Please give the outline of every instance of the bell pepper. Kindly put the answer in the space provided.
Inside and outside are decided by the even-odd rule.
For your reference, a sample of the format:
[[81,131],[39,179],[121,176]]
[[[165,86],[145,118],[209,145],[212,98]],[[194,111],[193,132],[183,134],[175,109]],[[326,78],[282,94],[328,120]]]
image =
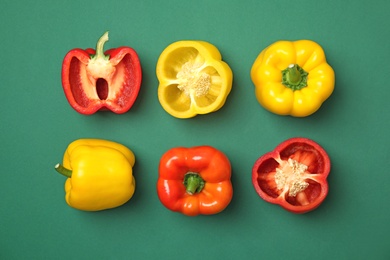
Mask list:
[[251,69],[251,78],[255,86],[255,91],[258,102],[266,109],[276,114],[283,115],[289,115],[297,117],[305,117],[310,115],[317,111],[325,100],[331,95],[334,89],[335,77],[332,67],[328,64],[322,47],[318,44],[309,40],[301,40],[293,42],[285,41],[279,41],[271,45],[263,50],[256,59]]
[[98,211],[117,207],[122,205],[131,199],[135,191],[135,180],[132,169],[135,163],[135,157],[132,151],[123,145],[112,141],[97,139],[80,139],[71,143],[66,150],[63,159],[63,164],[58,164],[54,167],[58,172],[66,176],[65,189],[66,194],[65,199],[68,205],[79,210],[92,211]]
[[131,47],[121,47],[104,51],[104,44],[108,39],[108,31],[99,40],[96,47],[96,51],[90,48],[84,50],[77,48],[68,52],[64,58],[62,66],[62,83],[64,92],[67,99],[71,106],[78,112],[82,114],[89,115],[101,110],[110,110],[115,113],[120,114],[127,112],[132,106],[136,99],[140,89],[142,77],[142,72],[140,62],[137,53]]
[[181,147],[173,148],[166,152],[161,158],[159,166],[159,177],[157,183],[157,190],[158,196],[162,204],[167,208],[175,212],[179,212],[188,216],[195,216],[200,214],[207,215],[216,214],[222,211],[227,207],[231,200],[233,195],[233,191],[231,181],[231,166],[229,160],[221,151],[209,146],[198,146],[190,148]]
[[179,118],[190,118],[200,114],[207,114],[219,110],[224,104],[231,90],[233,77],[232,72],[228,64],[221,60],[221,55],[218,49],[213,45],[207,42],[201,41],[178,41],[168,46],[161,54],[158,60],[156,70],[157,77],[159,81],[158,94],[158,98],[161,105],[165,111],[174,117]]
[[324,200],[328,193],[328,185],[327,178],[329,174],[331,166],[329,157],[325,150],[317,143],[310,139],[297,137],[289,139],[278,145],[274,150],[263,155],[254,164],[252,172],[252,180],[255,190],[261,198],[268,202],[276,204],[291,212],[299,214],[311,211],[317,208]]

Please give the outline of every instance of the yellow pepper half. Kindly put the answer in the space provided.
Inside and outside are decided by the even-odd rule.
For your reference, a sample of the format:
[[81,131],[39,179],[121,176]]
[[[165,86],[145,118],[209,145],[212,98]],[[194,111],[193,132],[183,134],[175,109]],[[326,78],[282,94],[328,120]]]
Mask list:
[[221,60],[221,55],[218,49],[213,45],[207,42],[201,41],[179,41],[171,44],[162,52],[157,62],[156,71],[157,77],[159,81],[158,94],[159,101],[165,111],[171,115],[178,118],[190,118],[200,114],[205,114],[216,111],[223,106],[231,90],[233,77],[232,72],[228,64]]
[[253,64],[251,71],[251,78],[255,86],[256,98],[261,105],[268,110],[276,114],[283,115],[289,115],[297,117],[303,117],[311,115],[319,109],[322,104],[332,93],[334,89],[335,77],[333,69],[326,61],[325,55],[321,46],[315,42],[308,40],[292,41],[278,41],[268,47],[261,52]]
[[80,139],[71,143],[65,152],[63,159],[63,164],[57,164],[55,168],[59,172],[68,177],[65,183],[65,199],[68,205],[74,208],[87,211],[97,211],[117,207],[124,204],[133,196],[135,189],[135,180],[132,173],[132,169],[135,163],[135,156],[129,149],[121,144],[111,141],[96,139]]

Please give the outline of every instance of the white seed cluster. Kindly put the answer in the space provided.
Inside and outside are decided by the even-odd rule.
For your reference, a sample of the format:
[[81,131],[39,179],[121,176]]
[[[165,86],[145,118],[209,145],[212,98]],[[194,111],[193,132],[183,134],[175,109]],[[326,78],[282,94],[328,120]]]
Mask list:
[[196,97],[203,96],[207,94],[211,85],[211,79],[210,75],[206,73],[201,71],[202,64],[200,63],[186,62],[182,67],[181,71],[177,72],[177,78],[179,82],[178,88],[186,94],[189,98],[192,94]]
[[304,179],[304,175],[308,167],[304,164],[300,163],[297,161],[289,158],[286,164],[281,167],[276,169],[275,180],[277,187],[277,189],[282,190],[287,186],[289,192],[289,196],[295,197],[298,193],[306,189],[309,185]]

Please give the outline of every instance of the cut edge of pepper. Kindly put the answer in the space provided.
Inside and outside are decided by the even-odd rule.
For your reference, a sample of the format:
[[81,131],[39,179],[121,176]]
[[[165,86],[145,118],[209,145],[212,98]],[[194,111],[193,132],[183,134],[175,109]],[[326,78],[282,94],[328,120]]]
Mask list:
[[[295,137],[284,141],[280,144],[272,151],[265,154],[258,159],[255,164],[252,171],[252,181],[255,189],[259,196],[266,201],[270,203],[279,205],[286,210],[296,214],[303,214],[312,211],[320,206],[327,196],[329,188],[327,180],[327,176],[329,175],[331,164],[329,156],[325,150],[317,143],[310,139],[302,137]],[[267,193],[261,186],[259,182],[259,168],[262,162],[272,159],[274,161],[279,164],[281,159],[274,158],[275,156],[278,157],[279,151],[283,150],[287,146],[293,143],[298,142],[302,142],[303,140],[314,147],[314,148],[320,152],[324,159],[324,170],[322,174],[312,174],[316,176],[320,176],[320,179],[314,178],[306,178],[305,180],[309,182],[313,181],[320,185],[321,189],[315,199],[311,201],[307,204],[301,205],[295,205],[286,200],[286,196],[290,196],[288,194],[289,190],[284,189],[278,196],[273,196]],[[303,192],[298,192],[296,196],[301,196]],[[321,178],[324,182],[318,182]],[[302,200],[299,197],[298,200]],[[268,168],[268,173],[270,170]]]

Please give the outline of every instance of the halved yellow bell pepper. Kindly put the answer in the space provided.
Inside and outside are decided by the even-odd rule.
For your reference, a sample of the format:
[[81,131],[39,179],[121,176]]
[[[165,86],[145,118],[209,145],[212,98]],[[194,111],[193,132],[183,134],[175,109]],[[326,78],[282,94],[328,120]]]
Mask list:
[[68,177],[65,183],[65,199],[68,205],[74,208],[87,211],[97,211],[117,207],[122,205],[128,201],[133,196],[135,189],[135,179],[132,173],[132,169],[135,163],[135,157],[132,151],[121,144],[110,141],[98,139],[80,139],[71,143],[66,150],[63,159],[63,164],[57,164],[55,167],[58,172]]
[[334,89],[335,77],[332,67],[327,63],[324,52],[321,46],[315,42],[307,40],[292,41],[278,41],[263,50],[256,59],[251,70],[251,78],[255,86],[255,91],[258,102],[266,109],[276,114],[283,115],[289,115],[297,117],[303,117],[311,115],[319,109],[322,104],[332,93]]
[[228,64],[221,60],[221,55],[218,49],[213,45],[207,42],[201,41],[179,41],[171,44],[162,52],[158,60],[156,70],[157,77],[159,81],[158,94],[159,101],[165,111],[171,115],[178,118],[190,118],[200,114],[207,114],[218,110],[223,106],[231,90],[233,77],[232,72]]

